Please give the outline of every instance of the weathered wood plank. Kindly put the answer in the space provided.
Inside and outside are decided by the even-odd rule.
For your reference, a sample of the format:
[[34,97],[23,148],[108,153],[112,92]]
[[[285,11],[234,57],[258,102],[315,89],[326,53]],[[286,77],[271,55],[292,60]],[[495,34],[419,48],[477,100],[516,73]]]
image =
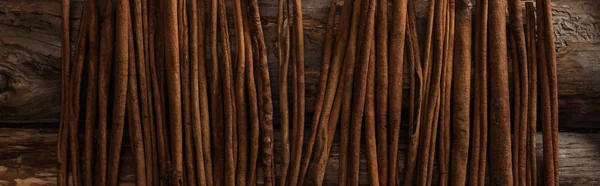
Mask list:
[[[19,123],[58,122],[60,101],[60,0],[1,0],[0,5],[0,122]],[[553,6],[555,33],[558,52],[557,64],[559,81],[560,121],[562,128],[600,128],[600,117],[594,117],[600,113],[600,78],[594,74],[600,74],[600,45],[600,11],[600,0],[554,0]],[[305,0],[303,4],[305,36],[306,68],[306,111],[308,121],[312,116],[318,85],[322,41],[324,36],[325,18],[329,3],[321,0]],[[268,49],[276,49],[276,1],[259,1],[267,45]],[[276,50],[268,50],[273,90],[277,90],[277,75]],[[77,0],[72,6],[72,35],[76,35],[81,7],[81,1]],[[416,1],[419,25],[425,25],[424,20],[427,1]],[[278,109],[278,91],[273,91],[274,109]],[[338,6],[343,5],[340,0]],[[279,112],[275,112],[276,119]]]
[[[0,128],[0,185],[27,184],[56,185],[56,175],[55,148],[57,133],[57,129],[34,129]],[[560,178],[561,185],[600,185],[600,134],[588,134],[564,132],[559,134]],[[123,151],[123,162],[120,171],[122,184],[133,185],[134,177],[133,163],[129,146],[124,146]],[[327,169],[325,185],[336,185],[339,146],[334,143]],[[362,186],[367,184],[366,158],[363,151],[361,155],[361,173],[360,178]],[[401,135],[400,162],[403,162],[406,151],[406,135]],[[538,165],[541,166],[542,155],[541,140],[537,140]],[[541,139],[541,134],[538,134],[537,139]],[[124,137],[126,144],[129,138]],[[275,143],[277,150],[279,144]],[[279,164],[278,159],[275,164]]]

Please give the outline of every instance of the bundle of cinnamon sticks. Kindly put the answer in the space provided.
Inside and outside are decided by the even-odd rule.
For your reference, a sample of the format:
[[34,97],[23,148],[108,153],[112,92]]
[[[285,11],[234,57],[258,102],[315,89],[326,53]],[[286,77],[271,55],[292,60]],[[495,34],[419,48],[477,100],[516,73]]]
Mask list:
[[[259,166],[264,171],[263,183],[272,185],[274,181],[273,160],[273,113],[266,48],[257,1],[234,0],[235,51],[230,47],[225,1],[169,0],[165,1],[149,0],[115,1],[85,1],[73,57],[70,50],[70,1],[65,0],[62,7],[63,19],[63,69],[62,82],[63,90],[61,120],[57,157],[59,165],[58,185],[118,185],[121,179],[119,170],[122,151],[128,146],[133,154],[136,185],[256,185]],[[85,128],[85,133],[79,133],[79,128]],[[80,136],[85,140],[80,146]]]
[[[276,49],[280,117],[274,120],[268,56],[259,7],[258,0],[127,0],[85,1],[73,52],[70,45],[70,0],[63,0],[62,15],[62,111],[57,148],[58,185],[119,185],[123,150],[132,151],[136,185],[324,185],[325,173],[336,174],[338,185],[360,185],[365,180],[370,185],[535,185],[558,185],[558,104],[556,65],[550,0],[523,3],[519,0],[429,0],[424,35],[419,38],[416,0],[395,1],[381,0],[344,0],[339,16],[337,8],[343,1],[331,0],[325,26],[318,91],[313,115],[306,114],[306,91],[302,0],[278,0]],[[538,121],[542,127],[543,170],[538,174],[535,146]],[[334,142],[339,144],[338,170],[326,170]],[[273,123],[279,123],[280,134],[275,135]],[[275,150],[275,142],[281,143],[281,150]]]

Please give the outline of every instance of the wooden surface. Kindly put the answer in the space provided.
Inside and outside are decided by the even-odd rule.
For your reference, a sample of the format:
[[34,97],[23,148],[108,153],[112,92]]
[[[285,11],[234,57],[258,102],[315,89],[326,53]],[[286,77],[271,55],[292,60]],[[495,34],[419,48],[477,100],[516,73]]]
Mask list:
[[[0,0],[0,123],[24,123],[57,122],[60,102],[60,0]],[[600,93],[600,56],[600,10],[600,0],[553,0],[555,33],[558,52],[557,64],[559,81],[560,127],[564,129],[579,129],[600,128]],[[303,5],[304,17],[306,64],[306,102],[307,124],[312,117],[318,83],[322,42],[324,35],[324,29],[329,1],[313,0],[304,0]],[[276,41],[276,0],[259,2],[269,55],[272,89],[277,90]],[[81,0],[76,0],[72,6],[72,35],[75,37],[81,10]],[[424,25],[427,0],[418,0],[416,4],[420,26]],[[273,91],[274,107],[278,109],[278,92]],[[343,2],[338,2],[338,11],[340,11]],[[276,121],[280,112],[275,112]]]
[[[34,129],[0,128],[0,163],[0,185],[28,184],[51,185],[56,185],[55,148],[57,133],[57,129]],[[560,179],[561,185],[600,185],[600,134],[566,133],[559,133]],[[134,171],[132,165],[133,164],[129,146],[125,146],[123,150],[123,161],[120,172],[122,185],[133,185]],[[325,185],[333,185],[337,182],[338,156],[339,148],[335,142],[330,158],[325,179]],[[367,185],[366,162],[363,151],[361,161],[361,173],[360,178],[362,185]],[[406,153],[406,135],[401,135],[400,162],[404,162],[404,157]],[[538,164],[542,163],[541,134],[537,135],[537,156]],[[126,144],[129,138],[124,137]],[[280,162],[276,160],[277,165]]]

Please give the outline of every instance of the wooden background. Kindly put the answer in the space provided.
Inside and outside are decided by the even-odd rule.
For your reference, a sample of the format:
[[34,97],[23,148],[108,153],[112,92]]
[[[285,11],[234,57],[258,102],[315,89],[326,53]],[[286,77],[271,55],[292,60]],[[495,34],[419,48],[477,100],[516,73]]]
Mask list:
[[[22,183],[39,183],[43,185],[55,183],[54,157],[60,102],[60,0],[0,0],[0,185],[10,185]],[[557,68],[559,85],[560,155],[561,184],[600,184],[600,134],[592,134],[600,130],[600,10],[600,0],[553,0],[554,23],[557,52]],[[307,114],[307,124],[311,120],[317,91],[322,42],[329,0],[304,0],[303,5],[305,34]],[[259,0],[261,14],[269,55],[272,89],[277,90],[276,33],[276,0]],[[82,0],[74,0],[72,4],[72,39],[76,38],[82,4]],[[427,0],[416,0],[419,26],[425,25],[425,19]],[[336,172],[336,154],[331,157],[329,170]],[[278,109],[278,92],[273,90],[274,107]],[[329,174],[325,183],[335,183],[335,174]],[[275,125],[278,125],[278,112],[275,112]],[[541,152],[538,148],[538,160],[541,160]],[[131,179],[131,175],[126,175],[123,180]],[[123,172],[127,174],[129,169],[125,168]],[[405,150],[401,148],[401,154],[405,154]],[[337,8],[340,12],[342,3]]]

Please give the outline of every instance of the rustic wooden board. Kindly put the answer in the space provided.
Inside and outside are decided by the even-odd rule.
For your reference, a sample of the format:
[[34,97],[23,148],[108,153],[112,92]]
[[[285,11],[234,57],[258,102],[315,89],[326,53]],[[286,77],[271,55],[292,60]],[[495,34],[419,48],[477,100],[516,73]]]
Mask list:
[[[57,133],[57,129],[34,129],[0,128],[0,185],[25,184],[56,185],[56,175],[55,148]],[[600,134],[565,133],[559,133],[560,181],[561,185],[600,185]],[[123,159],[120,173],[122,185],[133,185],[134,171],[130,149],[127,145],[123,150]],[[327,169],[325,185],[336,185],[338,164],[339,147],[334,144]],[[367,185],[366,162],[363,151],[361,161],[361,185]],[[541,134],[537,134],[537,156],[538,163],[542,163]],[[406,152],[406,136],[403,134],[400,149],[400,162],[404,162],[404,156]],[[123,140],[128,144],[128,137]],[[280,163],[276,159],[276,164]]]
[[[60,102],[60,0],[1,0],[0,5],[0,122],[9,123],[24,123],[57,122]],[[561,128],[600,128],[600,117],[596,117],[600,112],[600,76],[595,75],[600,73],[600,15],[600,0],[553,0],[555,33],[558,52],[557,63],[559,82],[560,117]],[[312,117],[318,85],[318,75],[320,66],[321,48],[324,35],[325,17],[330,2],[319,0],[304,0],[303,4],[304,18],[306,58],[306,92],[307,124]],[[276,0],[259,2],[269,55],[272,89],[277,90],[276,35]],[[81,0],[73,2],[72,15],[72,36],[76,35],[81,7]],[[419,25],[425,25],[424,20],[427,1],[418,0],[416,4],[418,12]],[[274,107],[278,109],[278,92],[273,91]],[[339,11],[343,2],[338,2]],[[2,89],[3,85],[8,85],[8,89]],[[279,112],[275,112],[276,119]]]

